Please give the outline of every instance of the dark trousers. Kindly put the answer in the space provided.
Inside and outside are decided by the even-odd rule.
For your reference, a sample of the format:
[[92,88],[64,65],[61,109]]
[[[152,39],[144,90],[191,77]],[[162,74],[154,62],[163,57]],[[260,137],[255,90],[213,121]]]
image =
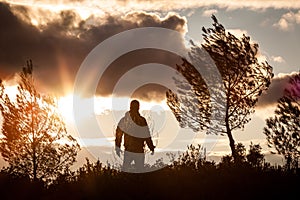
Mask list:
[[[125,151],[124,154],[123,167],[123,171],[128,172],[138,173],[143,172],[144,167],[145,155],[144,153],[134,153],[127,151]],[[134,161],[134,166],[132,166],[132,162]]]

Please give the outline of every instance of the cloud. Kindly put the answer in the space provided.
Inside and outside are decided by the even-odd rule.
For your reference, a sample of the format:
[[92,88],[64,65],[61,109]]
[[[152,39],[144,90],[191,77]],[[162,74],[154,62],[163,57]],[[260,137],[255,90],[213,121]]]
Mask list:
[[267,91],[264,93],[262,95],[259,99],[258,104],[257,103],[258,108],[265,108],[265,107],[277,105],[277,101],[284,95],[284,91],[287,86],[290,79],[292,77],[298,73],[299,72],[293,72],[289,74],[285,74],[281,73],[276,76],[272,79],[271,84]]
[[214,14],[218,13],[219,12],[215,9],[207,9],[209,10],[205,10],[202,14],[202,16],[206,17],[210,17]]
[[285,31],[290,31],[294,30],[294,28],[296,24],[300,24],[300,10],[297,12],[296,13],[291,11],[283,15],[282,16],[276,24],[272,25],[280,30]]
[[86,15],[86,13],[91,13],[94,15],[104,15],[107,13],[117,12],[126,13],[133,10],[154,11],[170,11],[186,9],[193,9],[200,8],[215,7],[229,9],[240,9],[244,8],[253,9],[265,9],[269,8],[280,9],[300,9],[300,1],[298,0],[291,1],[281,0],[222,0],[224,1],[214,0],[207,1],[205,0],[188,0],[182,1],[166,0],[162,1],[152,0],[112,0],[108,1],[98,0],[81,0],[77,1],[67,0],[60,0],[58,5],[57,0],[42,0],[44,1],[36,0],[29,1],[22,0],[17,1],[6,1],[11,4],[16,5],[29,5],[35,8],[50,9],[58,11],[69,9],[75,10],[81,13],[82,16]]
[[[54,1],[34,1],[30,4],[25,1],[13,2],[11,0],[9,4],[0,3],[0,27],[5,27],[0,33],[0,77],[8,79],[12,77],[20,70],[26,59],[30,58],[33,59],[35,66],[35,74],[39,86],[47,86],[47,92],[51,87],[51,92],[55,92],[64,93],[71,88],[78,69],[81,63],[89,52],[99,43],[109,37],[122,31],[140,27],[146,27],[151,26],[168,28],[178,31],[183,35],[187,32],[186,19],[178,14],[171,12],[164,16],[156,12],[149,12],[154,11],[177,9],[194,8],[215,5],[222,7],[228,7],[235,8],[235,6],[263,8],[268,7],[285,8],[298,6],[298,2],[291,3],[283,1],[277,1],[267,4],[262,4],[263,1],[259,1],[254,4],[246,0],[244,5],[237,1],[223,1],[223,3],[216,3],[220,1],[188,1],[184,2],[172,1],[132,1],[128,0],[120,5],[120,1],[108,1],[100,7],[98,1],[89,1],[89,5],[86,0],[78,1],[62,1],[61,5],[57,6]],[[98,94],[105,95],[111,94],[113,89],[119,78],[133,67],[148,62],[153,62],[162,63],[169,66],[175,66],[181,60],[177,56],[160,51],[146,50],[148,51],[135,51],[121,57],[111,64],[110,69],[105,72],[105,77],[100,80],[101,85],[106,87],[97,87]],[[134,92],[134,96],[139,96],[145,99],[151,99],[156,98],[160,100],[166,88],[153,86],[143,87]],[[233,29],[230,32],[239,37],[243,34],[249,35],[245,30]],[[207,9],[204,13],[207,15],[218,11],[213,9]],[[157,76],[157,72],[149,72],[148,76]],[[137,9],[149,11],[129,12],[128,11]],[[282,62],[278,56],[272,59],[277,62]],[[286,16],[285,20],[291,20],[291,16]],[[165,74],[165,79],[169,74]]]
[[195,8],[212,6],[216,6],[220,8],[235,9],[246,8],[255,9],[259,9],[274,8],[278,9],[285,8],[300,8],[300,1],[298,0],[291,1],[279,0],[254,0],[256,1],[250,0],[222,0],[224,1],[214,0],[209,1],[203,0],[196,0],[198,1],[193,0],[177,1],[169,0],[165,1],[147,0],[127,0],[127,2],[137,2],[141,4],[151,2],[152,6],[157,8],[164,9],[172,9]]
[[[175,69],[177,64],[182,62],[181,57],[166,51],[153,49],[144,49],[127,53],[127,54],[122,56],[113,62],[105,72],[101,78],[97,89],[97,93],[106,96],[114,95],[121,96],[130,96],[136,98],[140,98],[146,101],[151,101],[153,100],[160,101],[164,100],[166,91],[168,86],[173,84],[173,79],[171,78],[175,75],[168,71],[166,71],[167,65]],[[139,66],[140,68],[132,70],[134,66]],[[143,64],[147,64],[147,66],[143,66]],[[159,65],[161,64],[165,66],[165,67]]]
[[[83,60],[92,49],[101,42],[111,36],[126,30],[141,27],[161,27],[179,31],[183,36],[186,32],[186,19],[175,13],[169,13],[163,16],[150,12],[132,12],[124,14],[108,14],[104,17],[91,16],[83,20],[80,15],[74,11],[70,10],[62,10],[55,18],[50,19],[45,23],[35,26],[31,23],[30,16],[30,8],[23,6],[13,7],[4,3],[0,3],[0,26],[2,31],[0,33],[0,77],[4,79],[8,79],[13,77],[15,73],[20,71],[21,67],[29,57],[33,60],[35,67],[34,75],[37,80],[37,85],[48,92],[62,94],[71,89],[77,72]],[[148,62],[156,62],[174,66],[178,60],[174,59],[174,55],[169,55],[165,52],[149,50],[146,52],[133,52],[120,58],[110,66],[102,83],[106,86],[101,89],[98,88],[98,94],[108,95],[111,91],[112,87],[121,75],[136,65]],[[146,91],[141,89],[140,92],[142,96],[147,97],[142,91]],[[152,94],[151,97],[160,96]],[[155,72],[151,75],[155,76]],[[151,89],[155,91],[155,87]]]
[[286,61],[280,56],[271,56],[271,60],[278,63],[283,63]]
[[236,29],[227,29],[227,32],[229,32],[239,38],[241,38],[245,33],[245,35],[249,35],[247,31],[248,30]]

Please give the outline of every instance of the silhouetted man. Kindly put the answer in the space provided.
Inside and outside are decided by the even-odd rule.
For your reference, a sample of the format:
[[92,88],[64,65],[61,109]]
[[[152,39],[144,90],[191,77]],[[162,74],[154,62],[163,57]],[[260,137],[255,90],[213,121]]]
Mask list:
[[136,167],[137,173],[144,168],[145,153],[145,142],[150,150],[154,153],[155,146],[153,144],[147,123],[144,117],[141,116],[139,112],[139,103],[136,99],[130,102],[130,111],[126,112],[124,117],[119,121],[116,131],[115,148],[117,156],[120,156],[121,148],[122,137],[124,134],[124,148],[125,148],[123,164],[123,171],[130,171],[132,161],[134,161]]

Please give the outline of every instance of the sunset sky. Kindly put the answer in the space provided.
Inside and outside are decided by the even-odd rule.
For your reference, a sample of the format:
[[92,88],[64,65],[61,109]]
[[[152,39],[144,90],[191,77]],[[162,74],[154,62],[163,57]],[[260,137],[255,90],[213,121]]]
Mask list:
[[[100,81],[96,92],[92,97],[95,101],[95,111],[102,134],[98,133],[89,122],[89,113],[82,113],[82,126],[86,127],[86,133],[78,135],[72,116],[72,99],[78,94],[73,94],[73,87],[76,75],[83,61],[87,56],[97,45],[115,34],[135,28],[146,27],[162,27],[177,31],[185,38],[191,39],[199,44],[202,42],[201,31],[202,27],[211,27],[212,22],[211,15],[215,15],[228,31],[239,37],[243,34],[249,35],[252,41],[258,43],[260,48],[260,60],[266,60],[273,68],[275,76],[269,89],[260,99],[251,122],[246,125],[245,129],[234,132],[235,142],[242,142],[248,149],[250,142],[262,144],[264,152],[268,154],[265,137],[262,132],[266,118],[273,115],[273,110],[277,100],[282,96],[284,87],[290,75],[300,70],[300,1],[270,0],[246,0],[222,1],[212,0],[208,1],[192,0],[180,1],[164,0],[160,1],[144,0],[47,0],[38,1],[31,0],[23,1],[0,1],[0,78],[4,80],[11,95],[16,89],[16,73],[19,72],[27,59],[32,59],[34,64],[34,75],[37,86],[41,92],[53,94],[60,99],[59,103],[60,109],[67,122],[69,132],[80,139],[82,145],[87,147],[89,155],[104,160],[110,158],[100,153],[108,154],[112,152],[113,140],[113,131],[118,120],[127,108],[129,82],[123,85],[123,89],[118,94],[113,94],[114,87],[123,76],[135,66],[156,62],[172,66],[178,63],[178,58],[165,52],[149,50],[130,52],[120,57],[111,64]],[[181,150],[187,145],[184,141],[192,141],[198,143],[209,142],[203,133],[195,134],[188,130],[181,130],[165,102],[165,86],[151,85],[140,85],[139,89],[135,91],[132,95],[142,101],[142,109],[146,115],[151,117],[154,122],[155,142],[158,146],[159,151],[170,150],[174,151]],[[156,68],[146,72],[142,70],[127,74],[129,80],[157,77],[163,79],[169,74]],[[218,156],[230,153],[227,137],[219,137],[214,147],[209,152],[211,156]],[[119,108],[116,103],[112,104],[112,95],[120,104]],[[83,157],[85,153],[78,153]],[[181,134],[186,134],[181,139]]]

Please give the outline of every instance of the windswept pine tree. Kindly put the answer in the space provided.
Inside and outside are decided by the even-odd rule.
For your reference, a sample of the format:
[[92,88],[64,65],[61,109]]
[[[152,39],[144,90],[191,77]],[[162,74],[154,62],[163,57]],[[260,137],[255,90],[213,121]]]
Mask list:
[[269,147],[276,149],[277,153],[284,156],[288,168],[293,167],[298,167],[298,161],[300,154],[300,72],[290,78],[289,83],[286,89],[284,96],[279,99],[277,107],[275,111],[275,116],[271,117],[266,120],[266,126],[264,129],[264,134],[266,135]]
[[0,108],[3,119],[2,130],[3,137],[0,141],[0,151],[4,160],[8,162],[9,166],[7,170],[11,173],[19,175],[24,175],[35,181],[44,181],[48,182],[54,179],[61,173],[66,170],[75,162],[77,153],[80,147],[76,140],[70,135],[67,134],[66,128],[62,118],[58,111],[55,99],[49,96],[40,94],[36,89],[34,83],[32,62],[28,60],[27,64],[19,75],[18,92],[15,99],[11,99],[6,93],[4,84],[0,82]]
[[[183,59],[183,63],[177,66],[177,71],[185,78],[185,82],[180,80],[175,80],[178,87],[178,94],[170,90],[167,93],[167,101],[170,108],[176,117],[182,127],[187,127],[191,128],[195,131],[204,130],[209,130],[207,134],[216,134],[227,135],[232,153],[232,157],[236,158],[235,141],[233,135],[233,131],[244,127],[249,121],[259,97],[269,87],[272,76],[273,78],[272,67],[266,62],[258,62],[259,49],[258,44],[252,42],[249,36],[244,35],[240,38],[238,38],[226,30],[223,25],[219,23],[215,16],[212,16],[213,22],[213,28],[202,28],[204,42],[201,47],[193,44],[192,49],[189,55],[189,59]],[[217,82],[217,75],[208,73],[204,74],[204,78],[195,68],[194,64],[200,64],[203,68],[207,64],[207,60],[204,50],[212,60],[221,76],[221,81]],[[223,116],[217,121],[211,122],[212,114],[213,104],[219,108],[217,115]],[[213,97],[210,92],[215,92]],[[208,85],[207,81],[213,84]],[[192,64],[189,60],[193,61]]]

